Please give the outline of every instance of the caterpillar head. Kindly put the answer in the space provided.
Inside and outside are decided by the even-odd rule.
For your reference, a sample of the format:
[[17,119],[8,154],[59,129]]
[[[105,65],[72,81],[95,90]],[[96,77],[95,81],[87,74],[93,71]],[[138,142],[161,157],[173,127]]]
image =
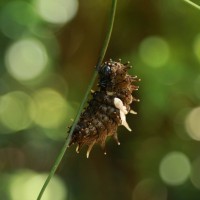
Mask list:
[[103,63],[98,72],[99,74],[99,85],[101,89],[105,89],[110,87],[117,82],[123,80],[126,75],[127,69],[131,68],[132,67],[128,66],[129,62],[124,64],[121,63],[121,60],[118,61],[120,62],[112,61],[110,58],[110,60]]
[[107,62],[105,62],[101,67],[99,71],[99,77],[100,81],[99,82],[99,86],[103,89],[105,89],[111,82],[112,68],[111,70],[112,66],[111,63]]

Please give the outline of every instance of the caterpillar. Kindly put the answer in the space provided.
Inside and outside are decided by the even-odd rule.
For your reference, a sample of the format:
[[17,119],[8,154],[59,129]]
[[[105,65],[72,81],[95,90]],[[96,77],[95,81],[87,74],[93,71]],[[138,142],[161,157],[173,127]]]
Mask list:
[[88,146],[86,157],[88,158],[92,148],[95,143],[99,143],[103,149],[106,155],[105,144],[107,137],[112,136],[119,146],[120,144],[118,139],[117,132],[118,126],[123,125],[130,131],[132,131],[128,124],[126,120],[126,116],[128,113],[137,114],[135,111],[131,110],[130,105],[133,101],[140,101],[132,96],[132,92],[138,90],[139,86],[134,85],[133,83],[141,80],[136,76],[132,76],[128,74],[127,70],[133,67],[129,65],[129,62],[122,64],[120,58],[118,62],[111,60],[104,62],[98,70],[99,79],[98,83],[98,87],[97,91],[91,91],[92,97],[84,111],[81,115],[79,120],[73,132],[69,145],[70,146],[73,144],[77,144],[76,152],[78,153],[84,144]]

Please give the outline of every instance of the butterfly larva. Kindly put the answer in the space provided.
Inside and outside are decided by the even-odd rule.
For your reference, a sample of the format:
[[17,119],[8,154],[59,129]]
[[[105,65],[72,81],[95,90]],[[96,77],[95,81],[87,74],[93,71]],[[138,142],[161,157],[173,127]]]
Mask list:
[[117,62],[110,60],[103,63],[98,71],[99,76],[98,89],[96,92],[92,91],[92,97],[84,111],[81,115],[79,120],[72,134],[70,145],[75,143],[78,145],[76,149],[77,154],[83,145],[88,145],[87,159],[94,144],[99,143],[105,150],[105,141],[108,136],[112,136],[116,141],[118,145],[120,144],[118,140],[117,134],[117,130],[118,126],[123,125],[131,132],[131,129],[126,121],[126,115],[129,113],[135,114],[137,113],[130,109],[130,104],[134,101],[140,101],[132,96],[132,92],[140,87],[134,85],[133,82],[140,81],[136,76],[132,76],[127,73],[127,70],[131,68],[128,63],[122,64],[120,59],[118,63]]

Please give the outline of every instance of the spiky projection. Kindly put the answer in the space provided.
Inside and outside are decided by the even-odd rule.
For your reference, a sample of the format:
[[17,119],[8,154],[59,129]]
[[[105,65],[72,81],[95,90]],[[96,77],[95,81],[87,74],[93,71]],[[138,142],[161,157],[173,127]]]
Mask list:
[[98,89],[96,92],[92,91],[92,97],[84,111],[81,115],[79,120],[72,134],[70,144],[77,144],[76,152],[77,150],[77,154],[83,145],[88,145],[87,158],[89,157],[90,152],[92,148],[95,143],[99,143],[104,150],[105,155],[105,143],[108,136],[112,136],[116,141],[119,146],[120,144],[117,135],[117,130],[118,126],[123,125],[130,131],[132,131],[128,124],[126,120],[126,116],[128,113],[137,114],[136,112],[130,109],[130,104],[134,101],[140,101],[132,96],[132,92],[140,88],[132,83],[136,82],[141,80],[136,76],[132,76],[127,73],[128,69],[130,69],[129,62],[122,65],[121,60],[117,62],[110,60],[103,63],[98,72],[99,76]]

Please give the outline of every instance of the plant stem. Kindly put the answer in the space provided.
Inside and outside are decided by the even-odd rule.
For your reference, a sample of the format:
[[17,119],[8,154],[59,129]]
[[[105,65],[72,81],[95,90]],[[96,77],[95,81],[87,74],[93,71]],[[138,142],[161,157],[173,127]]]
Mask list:
[[194,7],[200,10],[200,6],[193,2],[189,0],[182,0]]
[[[37,200],[41,200],[43,194],[51,179],[55,173],[55,172],[61,161],[71,140],[72,136],[72,134],[79,119],[84,106],[87,100],[88,96],[95,81],[97,76],[98,71],[96,70],[95,70],[91,80],[88,87],[81,104],[79,108],[75,119],[67,138],[51,170],[43,186],[42,187],[40,192],[37,198]],[[103,60],[109,43],[113,27],[116,9],[117,4],[117,0],[112,0],[110,15],[108,26],[105,39],[102,47],[100,53],[99,57],[97,62],[96,69],[99,69]]]
[[109,20],[108,27],[104,41],[104,42],[101,49],[97,63],[97,64],[96,68],[99,69],[99,67],[100,67],[106,53],[107,48],[111,37],[114,21],[116,9],[117,4],[117,0],[112,0],[112,2],[110,16]]

